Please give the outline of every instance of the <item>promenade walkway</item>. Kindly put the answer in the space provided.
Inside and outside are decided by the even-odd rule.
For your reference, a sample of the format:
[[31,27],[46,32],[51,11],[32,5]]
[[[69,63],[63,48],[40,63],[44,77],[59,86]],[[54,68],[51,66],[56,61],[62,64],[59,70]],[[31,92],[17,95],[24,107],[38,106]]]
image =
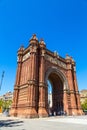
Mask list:
[[39,118],[35,119],[30,119],[20,118],[10,117],[0,116],[0,130],[77,130],[75,129],[82,130],[87,130],[87,116],[66,116],[62,117],[64,116],[60,117],[62,116],[57,117],[41,118],[37,119]]

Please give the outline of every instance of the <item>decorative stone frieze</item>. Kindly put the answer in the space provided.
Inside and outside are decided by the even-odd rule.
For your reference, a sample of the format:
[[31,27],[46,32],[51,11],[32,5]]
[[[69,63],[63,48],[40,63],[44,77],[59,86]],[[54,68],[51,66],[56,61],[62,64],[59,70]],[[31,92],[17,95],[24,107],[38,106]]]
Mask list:
[[45,57],[46,60],[54,64],[64,68],[66,69],[66,63],[63,62],[58,59],[53,57],[46,54]]
[[28,58],[30,57],[30,52],[28,52],[28,53],[24,55],[22,61],[24,61]]

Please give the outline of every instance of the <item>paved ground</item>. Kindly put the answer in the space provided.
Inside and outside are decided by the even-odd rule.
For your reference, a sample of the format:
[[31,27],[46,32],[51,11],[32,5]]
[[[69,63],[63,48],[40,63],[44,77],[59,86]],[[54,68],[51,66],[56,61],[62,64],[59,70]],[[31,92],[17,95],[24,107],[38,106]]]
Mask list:
[[52,117],[48,118],[32,119],[25,119],[21,118],[7,117],[0,116],[0,130],[77,130],[75,129],[80,130],[87,130],[87,116],[82,116],[66,117],[68,116],[64,117]]

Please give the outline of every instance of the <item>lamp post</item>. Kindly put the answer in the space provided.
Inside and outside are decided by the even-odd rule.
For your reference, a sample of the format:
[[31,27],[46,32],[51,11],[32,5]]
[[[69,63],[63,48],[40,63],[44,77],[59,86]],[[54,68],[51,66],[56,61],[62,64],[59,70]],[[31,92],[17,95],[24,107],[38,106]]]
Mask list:
[[0,85],[0,91],[1,89],[1,88],[4,76],[5,71],[2,72],[2,73]]

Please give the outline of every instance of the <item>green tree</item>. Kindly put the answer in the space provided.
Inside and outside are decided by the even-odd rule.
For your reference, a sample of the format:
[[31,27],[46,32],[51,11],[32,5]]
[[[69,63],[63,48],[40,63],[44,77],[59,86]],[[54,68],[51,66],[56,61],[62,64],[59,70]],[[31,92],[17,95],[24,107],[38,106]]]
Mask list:
[[12,100],[2,100],[1,98],[0,103],[0,107],[2,107],[3,112],[4,110],[8,110],[11,106],[12,102]]
[[1,108],[3,104],[3,100],[1,99],[0,99],[0,106]]
[[81,105],[81,106],[83,110],[87,110],[87,99],[85,99],[85,100]]

